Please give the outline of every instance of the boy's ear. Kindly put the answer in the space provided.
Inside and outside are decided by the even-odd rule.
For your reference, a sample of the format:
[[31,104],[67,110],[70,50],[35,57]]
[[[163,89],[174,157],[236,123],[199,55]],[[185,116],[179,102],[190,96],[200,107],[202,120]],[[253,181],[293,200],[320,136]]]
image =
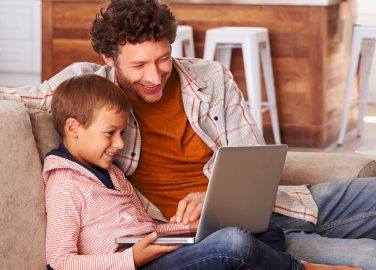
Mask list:
[[114,67],[115,65],[114,66],[114,62],[113,58],[105,56],[104,54],[101,54],[101,56],[105,63],[109,66]]
[[71,117],[66,120],[64,128],[65,134],[66,136],[74,138],[78,138],[80,123],[76,118]]

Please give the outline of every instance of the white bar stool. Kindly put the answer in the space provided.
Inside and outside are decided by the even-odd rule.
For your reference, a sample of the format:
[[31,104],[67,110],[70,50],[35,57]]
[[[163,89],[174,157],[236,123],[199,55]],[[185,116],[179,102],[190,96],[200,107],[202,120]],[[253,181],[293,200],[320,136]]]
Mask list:
[[191,26],[185,25],[178,25],[177,27],[177,31],[176,38],[174,42],[171,46],[172,46],[172,56],[175,57],[183,57],[185,51],[185,56],[190,58],[194,58],[195,56],[194,48],[193,35],[193,30]]
[[[209,60],[217,60],[223,63],[226,68],[230,68],[232,48],[240,48],[242,49],[246,81],[246,85],[248,97],[248,102],[252,115],[261,131],[263,130],[262,115],[264,111],[270,110],[271,124],[276,145],[281,143],[278,116],[276,103],[275,90],[270,50],[268,31],[266,28],[258,27],[223,27],[206,30],[204,54],[204,59]],[[260,63],[260,53],[267,95],[267,101],[262,103],[261,96]]]
[[372,22],[368,20],[366,21],[360,21],[353,26],[352,47],[347,80],[344,99],[344,104],[338,142],[337,142],[339,146],[343,145],[346,133],[352,98],[353,87],[359,62],[359,58],[361,58],[360,65],[360,93],[358,102],[359,106],[359,113],[357,129],[357,135],[360,136],[363,128],[363,119],[366,112],[367,103],[375,103],[374,101],[368,100],[368,90],[370,74],[375,47],[376,37],[376,21]]

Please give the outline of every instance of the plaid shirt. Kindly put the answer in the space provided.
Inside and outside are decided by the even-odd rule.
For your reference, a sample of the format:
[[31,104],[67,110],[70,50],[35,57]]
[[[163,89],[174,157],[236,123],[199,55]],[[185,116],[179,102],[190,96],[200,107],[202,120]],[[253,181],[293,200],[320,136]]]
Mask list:
[[[196,59],[189,59],[179,58],[174,60],[174,66],[179,74],[182,90],[182,97],[185,111],[188,119],[193,129],[209,147],[213,149],[214,153],[203,169],[204,174],[210,179],[216,150],[222,146],[239,146],[263,144],[265,143],[251,115],[241,92],[234,81],[232,74],[219,63]],[[0,88],[0,99],[22,101],[29,107],[49,110],[53,91],[62,81],[76,75],[87,73],[93,73],[106,78],[116,83],[114,69],[108,66],[104,66],[88,63],[75,63],[65,69],[49,80],[39,85],[31,87],[9,88]],[[307,186],[280,186],[277,195],[274,211],[292,217],[315,223],[317,223],[318,209]],[[131,113],[129,118],[127,130],[125,137],[126,146],[120,153],[115,162],[127,175],[131,175],[136,169],[139,159],[141,143],[140,131],[135,116]],[[148,212],[154,219],[165,220],[157,208],[141,196],[144,205],[148,207]]]

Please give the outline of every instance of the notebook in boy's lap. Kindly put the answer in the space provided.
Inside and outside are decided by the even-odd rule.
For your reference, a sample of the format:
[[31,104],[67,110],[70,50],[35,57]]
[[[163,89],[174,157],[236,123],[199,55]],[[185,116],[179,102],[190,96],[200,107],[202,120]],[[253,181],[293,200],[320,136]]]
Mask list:
[[[220,229],[227,227],[241,227],[246,229],[253,233],[261,233],[267,230],[278,187],[287,151],[287,145],[264,145],[262,146],[225,147],[219,148],[214,163],[213,171],[209,183],[201,217],[197,231],[197,233],[184,231],[174,232],[169,232],[163,235],[159,235],[155,243],[158,244],[192,244],[200,241],[212,233]],[[134,244],[146,235],[130,236],[118,238],[114,241],[119,244]]]

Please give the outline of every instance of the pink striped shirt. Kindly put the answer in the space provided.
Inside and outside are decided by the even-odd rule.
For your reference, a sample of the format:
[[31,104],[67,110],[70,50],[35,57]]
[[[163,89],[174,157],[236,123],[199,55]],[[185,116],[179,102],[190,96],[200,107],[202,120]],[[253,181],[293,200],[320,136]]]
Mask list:
[[[212,172],[214,159],[217,149],[222,146],[231,146],[254,145],[265,143],[252,117],[241,92],[234,81],[232,74],[219,63],[207,61],[200,59],[191,59],[179,58],[174,60],[174,66],[178,72],[181,84],[183,104],[188,119],[193,129],[209,147],[213,149],[214,155],[203,168],[203,172],[209,179]],[[114,69],[108,66],[102,66],[90,63],[75,63],[65,69],[49,80],[37,86],[14,88],[0,88],[0,99],[4,99],[22,101],[29,107],[49,110],[53,91],[61,82],[73,76],[88,73],[93,73],[106,78],[116,83]],[[310,192],[306,186],[280,186],[274,211],[292,217],[316,223],[318,214],[318,210]],[[120,155],[116,158],[115,163],[128,175],[132,175],[138,165],[141,148],[141,138],[137,120],[131,112],[129,118],[128,125],[125,135],[125,148],[120,151]],[[141,200],[149,215],[158,220],[165,220],[158,209],[144,197],[139,194]]]
[[115,238],[130,235],[136,235],[148,233],[154,231],[160,232],[181,229],[188,229],[189,225],[165,223],[157,225],[147,213],[143,207],[131,184],[126,180],[122,171],[113,164],[108,170],[115,189],[108,189],[92,172],[72,161],[51,154],[45,160],[43,172],[43,176],[46,186],[45,194],[46,200],[47,223],[46,242],[46,256],[48,264],[55,269],[135,269],[132,249],[128,248],[123,252],[115,253],[119,247],[115,242]]

